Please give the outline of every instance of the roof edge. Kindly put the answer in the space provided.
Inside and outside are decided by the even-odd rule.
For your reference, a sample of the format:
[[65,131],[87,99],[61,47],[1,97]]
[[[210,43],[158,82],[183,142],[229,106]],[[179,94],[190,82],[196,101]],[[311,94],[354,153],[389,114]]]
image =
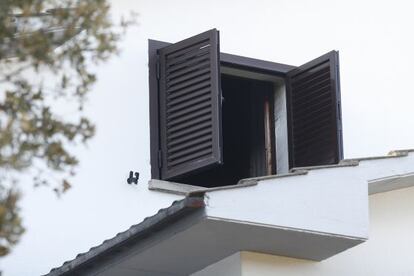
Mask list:
[[131,226],[128,230],[119,233],[114,237],[105,241],[99,245],[91,248],[88,252],[79,254],[72,260],[66,262],[61,266],[57,268],[53,268],[49,273],[43,276],[73,275],[76,271],[85,267],[92,262],[121,247],[129,242],[134,242],[137,238],[141,237],[147,233],[155,231],[168,226],[172,222],[201,208],[205,207],[204,196],[190,196],[181,200],[173,202],[171,206],[159,210],[155,215],[145,218],[141,223]]

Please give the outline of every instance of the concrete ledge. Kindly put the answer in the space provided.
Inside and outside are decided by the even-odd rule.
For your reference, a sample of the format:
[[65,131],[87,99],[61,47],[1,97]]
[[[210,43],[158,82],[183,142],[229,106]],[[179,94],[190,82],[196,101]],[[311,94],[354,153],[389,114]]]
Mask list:
[[205,188],[197,186],[189,185],[180,183],[165,181],[155,179],[151,179],[148,183],[148,189],[150,190],[163,192],[181,195],[185,196],[193,192],[201,192],[206,189]]
[[203,187],[184,184],[173,182],[159,180],[155,179],[151,179],[148,183],[148,189],[150,190],[163,192],[181,195],[188,196],[190,195],[203,194],[207,192],[235,189],[257,185],[257,181],[253,180],[248,181],[240,183],[239,184],[220,187],[207,188]]

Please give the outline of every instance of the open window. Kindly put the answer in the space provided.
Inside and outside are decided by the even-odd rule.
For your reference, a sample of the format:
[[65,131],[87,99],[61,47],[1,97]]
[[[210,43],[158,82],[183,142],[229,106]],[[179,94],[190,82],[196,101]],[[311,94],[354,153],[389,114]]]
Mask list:
[[151,162],[152,178],[208,187],[221,186],[236,184],[240,179],[275,174],[286,173],[292,167],[334,164],[342,160],[342,134],[341,127],[338,52],[333,51],[302,66],[298,67],[221,53],[219,45],[219,32],[214,29],[173,44],[153,40],[149,40],[149,55]]

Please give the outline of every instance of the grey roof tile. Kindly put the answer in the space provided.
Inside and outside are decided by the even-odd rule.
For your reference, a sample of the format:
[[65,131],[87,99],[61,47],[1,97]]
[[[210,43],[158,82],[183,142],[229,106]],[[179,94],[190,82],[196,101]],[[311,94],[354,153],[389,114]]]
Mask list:
[[181,200],[173,202],[171,206],[159,210],[155,215],[145,218],[141,223],[131,226],[128,230],[118,233],[115,237],[106,240],[100,245],[90,248],[87,252],[78,254],[74,259],[64,262],[60,267],[54,268],[47,274],[44,276],[73,275],[74,271],[82,268],[93,260],[97,260],[105,254],[115,249],[132,240],[140,237],[146,233],[155,230],[154,228],[167,226],[172,221],[187,212],[205,207],[203,197],[193,197],[187,197]]

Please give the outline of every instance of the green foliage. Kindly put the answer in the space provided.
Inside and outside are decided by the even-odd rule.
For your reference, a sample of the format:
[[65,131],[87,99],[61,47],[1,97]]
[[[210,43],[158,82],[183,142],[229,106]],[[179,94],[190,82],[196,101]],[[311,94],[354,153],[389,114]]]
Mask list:
[[22,227],[21,220],[18,214],[18,210],[17,203],[19,195],[16,191],[12,190],[7,190],[0,186],[0,257],[7,255],[9,252],[11,247],[18,242],[19,238],[24,232],[24,228]]
[[[0,184],[0,256],[7,254],[23,232],[17,206],[18,194],[12,184],[18,174],[37,171],[33,179],[35,185],[51,185],[50,177],[51,173],[60,175],[54,181],[53,189],[58,195],[72,187],[68,179],[74,175],[78,161],[73,153],[74,146],[88,142],[95,135],[95,126],[83,113],[83,107],[89,91],[96,80],[92,67],[100,64],[118,52],[118,43],[128,26],[134,23],[134,14],[127,20],[123,20],[119,23],[113,23],[110,18],[110,6],[106,0],[1,0],[0,5],[0,174],[3,178]],[[68,119],[61,115],[56,107],[57,100],[75,104],[76,118]],[[3,176],[11,174],[16,176],[7,178]]]

